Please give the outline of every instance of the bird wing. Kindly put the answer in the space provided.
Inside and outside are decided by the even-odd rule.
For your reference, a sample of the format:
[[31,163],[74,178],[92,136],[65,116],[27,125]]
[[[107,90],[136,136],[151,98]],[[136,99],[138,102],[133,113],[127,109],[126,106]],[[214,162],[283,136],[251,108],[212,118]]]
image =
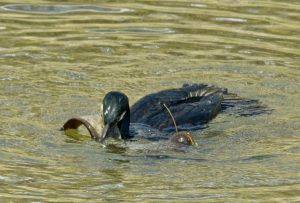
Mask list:
[[214,117],[219,112],[224,90],[223,89],[205,84],[191,84],[193,85],[184,84],[181,88],[164,90],[156,93],[150,94],[142,98],[131,107],[131,122],[148,124],[152,127],[157,128],[164,131],[174,127],[171,117],[163,105],[164,103],[169,108],[178,126],[182,126],[185,128],[194,127],[201,124],[206,123]]

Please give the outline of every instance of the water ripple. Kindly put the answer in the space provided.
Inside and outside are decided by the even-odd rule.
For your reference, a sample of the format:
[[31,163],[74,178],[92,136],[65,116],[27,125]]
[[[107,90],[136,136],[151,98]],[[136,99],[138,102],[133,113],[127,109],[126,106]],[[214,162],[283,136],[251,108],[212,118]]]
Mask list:
[[3,10],[15,12],[19,12],[47,14],[52,14],[80,12],[87,12],[108,13],[118,13],[133,12],[133,10],[132,9],[122,8],[117,8],[107,7],[92,5],[43,5],[23,4],[9,4],[0,7]]
[[49,58],[51,57],[46,54],[37,54],[29,52],[16,52],[14,53],[0,53],[0,58],[11,57],[29,57],[35,59],[44,59]]
[[230,194],[220,194],[217,193],[213,194],[196,194],[190,195],[192,194],[183,195],[185,194],[180,195],[160,194],[147,194],[137,195],[138,198],[147,199],[145,198],[163,199],[204,199],[219,198],[234,197],[234,195]]
[[105,29],[101,29],[93,28],[85,30],[88,32],[107,33],[139,33],[144,34],[142,33],[149,34],[154,34],[171,33],[175,33],[175,30],[168,28],[154,28],[140,27],[142,28],[135,27],[131,27],[133,28],[117,29],[113,29],[109,28]]
[[231,22],[235,22],[242,23],[247,22],[247,19],[237,18],[222,17],[215,17],[217,18],[212,18],[212,20],[219,21]]
[[209,7],[205,4],[191,4],[191,7],[202,8],[206,8]]

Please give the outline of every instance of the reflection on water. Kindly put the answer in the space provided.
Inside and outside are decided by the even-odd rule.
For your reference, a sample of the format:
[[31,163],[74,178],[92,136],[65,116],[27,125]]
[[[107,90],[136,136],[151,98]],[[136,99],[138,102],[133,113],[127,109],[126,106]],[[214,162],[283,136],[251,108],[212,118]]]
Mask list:
[[[0,121],[0,157],[0,195],[2,201],[59,201],[63,202],[98,201],[199,201],[240,202],[249,201],[286,202],[299,201],[299,153],[300,105],[299,100],[300,32],[299,15],[300,5],[298,1],[214,1],[188,2],[179,0],[171,1],[107,1],[99,2],[79,0],[71,3],[67,1],[28,1],[24,4],[11,0],[0,4]],[[101,99],[106,91],[121,90],[128,95],[131,103],[148,93],[166,88],[177,87],[188,82],[202,82],[224,87],[244,97],[258,99],[273,109],[272,113],[256,116],[242,117],[220,114],[207,128],[193,133],[199,146],[180,151],[164,147],[164,143],[151,142],[144,139],[129,143],[112,141],[106,148],[92,141],[87,137],[67,137],[59,130],[64,121],[72,117],[92,114],[99,111]]]

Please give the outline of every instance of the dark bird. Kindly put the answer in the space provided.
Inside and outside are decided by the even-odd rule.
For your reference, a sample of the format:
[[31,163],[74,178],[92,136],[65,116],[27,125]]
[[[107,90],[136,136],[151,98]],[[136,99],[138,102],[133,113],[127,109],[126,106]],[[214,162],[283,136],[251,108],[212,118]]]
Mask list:
[[[268,112],[269,110],[257,100],[240,98],[236,94],[228,93],[227,89],[205,84],[185,84],[180,88],[168,89],[147,95],[143,97],[130,107],[128,97],[123,93],[117,91],[113,91],[106,94],[103,100],[103,112],[96,118],[89,117],[75,118],[70,119],[63,125],[63,130],[75,129],[82,125],[86,127],[94,140],[102,142],[108,137],[120,138],[124,140],[132,139],[136,134],[134,131],[138,130],[135,124],[141,124],[162,133],[167,134],[174,131],[177,124],[179,130],[196,130],[202,128],[220,112],[226,112],[238,116],[249,116]],[[191,144],[194,142],[189,133],[186,134],[181,132],[171,137],[170,141],[180,143],[180,139],[183,144]],[[173,120],[164,106],[166,106],[171,113],[172,111]],[[174,119],[176,123],[174,126]]]

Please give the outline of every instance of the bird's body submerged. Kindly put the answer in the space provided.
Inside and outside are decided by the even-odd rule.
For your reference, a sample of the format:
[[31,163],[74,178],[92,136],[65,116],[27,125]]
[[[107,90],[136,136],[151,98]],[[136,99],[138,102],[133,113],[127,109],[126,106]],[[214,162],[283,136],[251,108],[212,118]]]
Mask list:
[[[249,112],[242,112],[246,115],[256,114],[264,112],[264,107],[259,104],[257,100],[240,99],[236,95],[228,93],[226,89],[204,84],[194,84],[190,85],[186,84],[180,88],[164,90],[159,92],[150,94],[142,98],[130,107],[127,96],[119,92],[111,92],[107,93],[103,100],[103,113],[96,118],[89,117],[75,118],[69,120],[64,124],[63,129],[76,128],[83,124],[89,131],[92,137],[101,142],[108,136],[117,137],[124,139],[131,139],[136,133],[131,129],[135,129],[134,125],[137,123],[150,127],[158,132],[165,132],[174,131],[174,124],[164,105],[168,107],[172,114],[179,128],[184,130],[199,129],[205,124],[215,117],[219,112],[228,108],[233,108],[240,105],[246,109],[248,108]],[[256,111],[256,113],[251,112],[251,110]],[[173,141],[178,139],[169,139]]]

